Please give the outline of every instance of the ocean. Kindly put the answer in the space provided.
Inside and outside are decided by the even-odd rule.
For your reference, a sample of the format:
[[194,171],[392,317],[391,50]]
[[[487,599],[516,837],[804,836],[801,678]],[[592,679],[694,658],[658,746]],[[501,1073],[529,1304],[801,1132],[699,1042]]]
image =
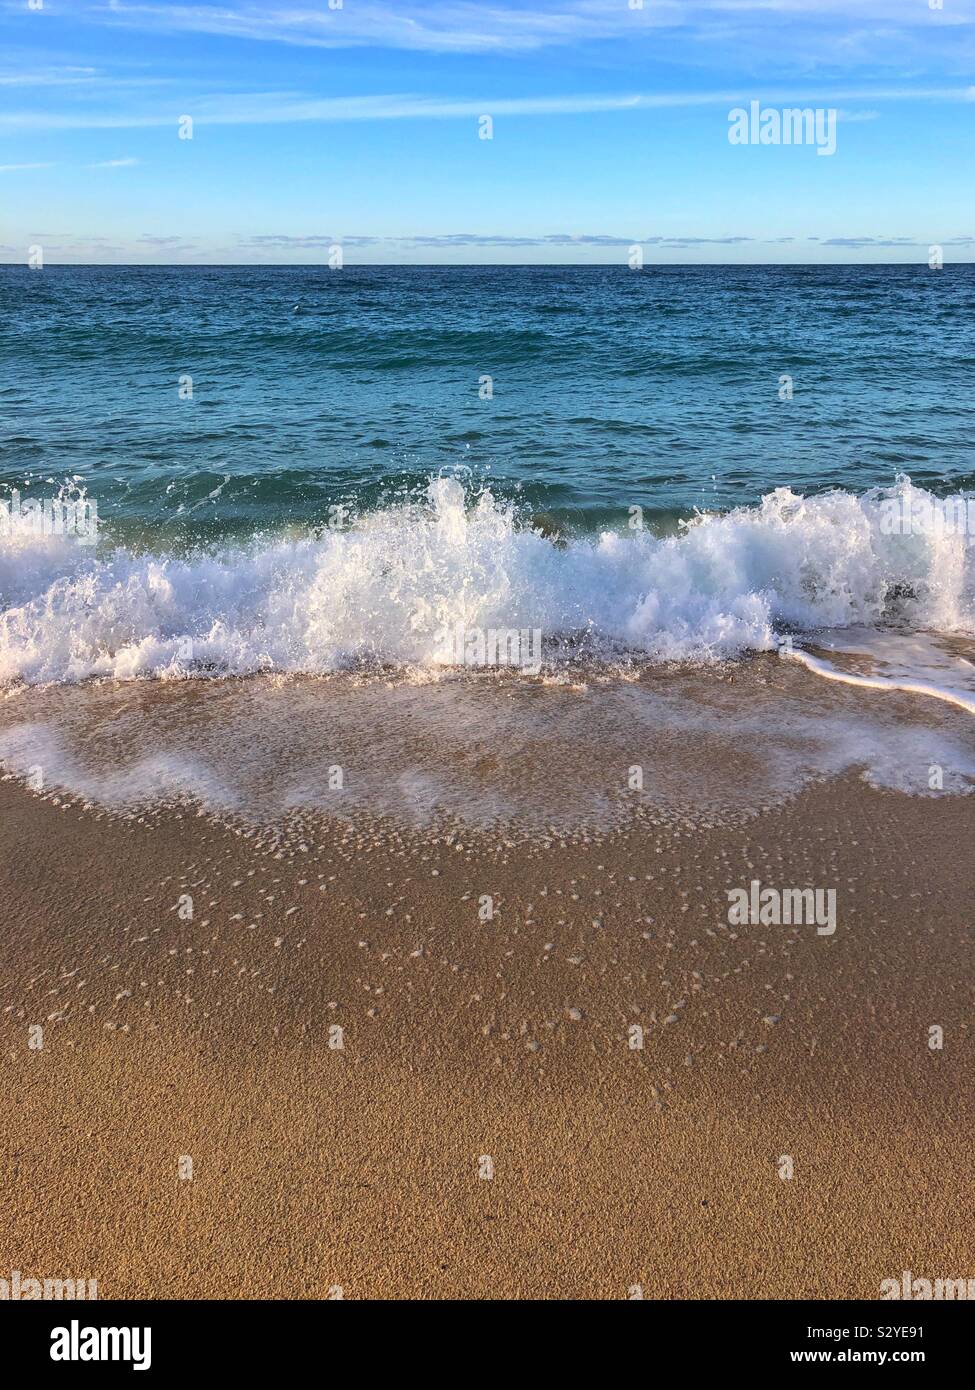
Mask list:
[[[49,743],[72,719],[52,689],[225,677],[404,680],[426,693],[405,722],[429,719],[432,750],[461,715],[474,728],[469,692],[433,698],[428,682],[461,674],[552,687],[693,672],[698,692],[750,657],[781,654],[808,689],[818,675],[848,684],[859,719],[878,713],[877,692],[899,688],[975,712],[975,480],[967,390],[974,362],[975,267],[945,267],[474,267],[64,267],[0,269],[0,681],[10,698],[43,686],[50,721],[5,732],[0,753],[14,769],[40,758],[71,773],[71,757]],[[878,760],[879,734],[845,727],[831,734],[844,766]],[[199,764],[161,730],[159,746],[182,749],[159,773],[164,782]],[[446,794],[416,781],[407,764],[402,800],[426,804]],[[649,722],[687,725],[687,707],[663,709],[657,684]],[[955,791],[970,780],[970,750],[951,745]],[[269,709],[250,705],[252,738],[267,736]],[[219,781],[212,769],[186,774],[196,792]],[[289,806],[308,792],[292,777],[278,801]],[[755,738],[756,686],[739,732]],[[328,694],[355,724],[346,684]],[[933,759],[917,754],[911,786]]]
[[[975,359],[975,265],[950,265],[937,272],[923,266],[563,267],[62,267],[0,267],[0,485],[40,488],[77,475],[97,498],[101,515],[125,539],[204,539],[322,523],[333,503],[370,510],[446,471],[584,535],[625,523],[631,505],[662,518],[755,505],[777,486],[814,496],[838,487],[857,494],[908,473],[916,485],[943,491],[975,486],[968,396]],[[779,400],[782,377],[792,377],[792,400]],[[192,397],[180,398],[179,378],[192,377]],[[491,377],[493,398],[483,399],[483,377]]]

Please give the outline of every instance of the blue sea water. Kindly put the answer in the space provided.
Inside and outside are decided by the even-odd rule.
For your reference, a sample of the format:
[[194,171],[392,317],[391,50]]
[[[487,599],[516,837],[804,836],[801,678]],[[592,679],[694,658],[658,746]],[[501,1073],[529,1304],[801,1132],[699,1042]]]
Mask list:
[[[806,495],[837,487],[858,492],[907,472],[915,484],[944,493],[972,486],[975,266],[857,266],[532,267],[94,267],[0,268],[0,489],[50,490],[51,483],[79,477],[98,502],[100,518],[126,538],[196,538],[323,523],[332,504],[379,507],[447,470],[576,532],[624,523],[631,505],[662,517],[749,505],[783,484]],[[779,400],[782,376],[793,378],[793,399]],[[192,399],[180,398],[179,379],[192,377]],[[483,399],[482,378],[492,379],[493,399]]]
[[[610,660],[715,662],[829,629],[975,634],[975,502],[967,530],[944,526],[933,505],[945,497],[966,507],[972,492],[975,267],[921,267],[345,267],[89,267],[0,267],[0,683],[271,672],[321,674],[364,665],[427,669],[448,664],[466,629],[538,632],[548,660],[588,653]],[[98,508],[97,544],[46,531],[12,505],[70,495]],[[884,508],[923,508],[905,533],[892,532]]]

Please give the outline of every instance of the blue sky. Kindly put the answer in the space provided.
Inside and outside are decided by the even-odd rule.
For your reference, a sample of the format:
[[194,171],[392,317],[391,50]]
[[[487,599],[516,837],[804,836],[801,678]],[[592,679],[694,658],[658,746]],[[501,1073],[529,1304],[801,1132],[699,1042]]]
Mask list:
[[[806,0],[362,0],[306,0],[173,4],[99,0],[0,1],[0,260],[24,261],[30,245],[42,245],[46,262],[323,262],[332,243],[341,243],[346,262],[622,262],[637,243],[648,261],[927,261],[929,245],[941,244],[947,260],[975,260],[975,0]],[[822,158],[812,146],[729,144],[729,111],[755,100],[767,107],[810,106],[837,110],[836,154]],[[193,118],[193,139],[178,139],[179,119]],[[493,139],[478,138],[483,115],[493,118]]]

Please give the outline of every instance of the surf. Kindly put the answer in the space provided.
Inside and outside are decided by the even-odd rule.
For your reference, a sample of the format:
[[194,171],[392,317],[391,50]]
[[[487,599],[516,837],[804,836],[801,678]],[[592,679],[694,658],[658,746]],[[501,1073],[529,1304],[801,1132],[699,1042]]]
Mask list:
[[[349,517],[341,527],[254,535],[247,541],[183,551],[137,549],[113,542],[107,521],[94,548],[10,519],[0,536],[0,684],[71,683],[95,678],[181,680],[270,672],[319,675],[359,668],[407,669],[434,675],[452,663],[445,632],[536,629],[542,636],[542,674],[582,661],[714,664],[777,648],[788,634],[803,648],[816,632],[857,627],[971,635],[975,630],[975,567],[970,536],[947,530],[908,479],[861,494],[839,489],[809,496],[778,487],[753,506],[696,515],[670,534],[628,528],[554,537],[486,488],[473,493],[454,477],[436,476],[419,497]],[[888,525],[892,498],[918,520],[905,534]]]

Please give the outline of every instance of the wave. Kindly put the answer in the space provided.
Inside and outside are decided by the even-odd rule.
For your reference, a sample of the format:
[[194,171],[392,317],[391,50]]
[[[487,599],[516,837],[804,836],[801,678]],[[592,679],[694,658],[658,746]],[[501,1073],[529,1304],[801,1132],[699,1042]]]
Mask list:
[[[857,494],[838,489],[807,498],[780,487],[752,507],[700,516],[669,537],[643,530],[607,531],[588,539],[552,536],[487,491],[470,497],[455,478],[438,477],[418,499],[366,513],[345,528],[304,535],[253,536],[247,543],[183,553],[139,553],[103,537],[95,548],[62,536],[38,535],[29,518],[2,517],[0,529],[0,683],[75,682],[93,677],[173,679],[270,671],[323,674],[367,663],[435,670],[455,661],[458,647],[445,648],[444,634],[514,631],[540,634],[545,664],[589,654],[610,659],[713,662],[777,647],[784,634],[895,623],[913,630],[969,634],[975,631],[975,567],[972,537],[944,525],[944,503],[901,477],[893,487]],[[891,508],[912,517],[907,535],[890,532]]]

